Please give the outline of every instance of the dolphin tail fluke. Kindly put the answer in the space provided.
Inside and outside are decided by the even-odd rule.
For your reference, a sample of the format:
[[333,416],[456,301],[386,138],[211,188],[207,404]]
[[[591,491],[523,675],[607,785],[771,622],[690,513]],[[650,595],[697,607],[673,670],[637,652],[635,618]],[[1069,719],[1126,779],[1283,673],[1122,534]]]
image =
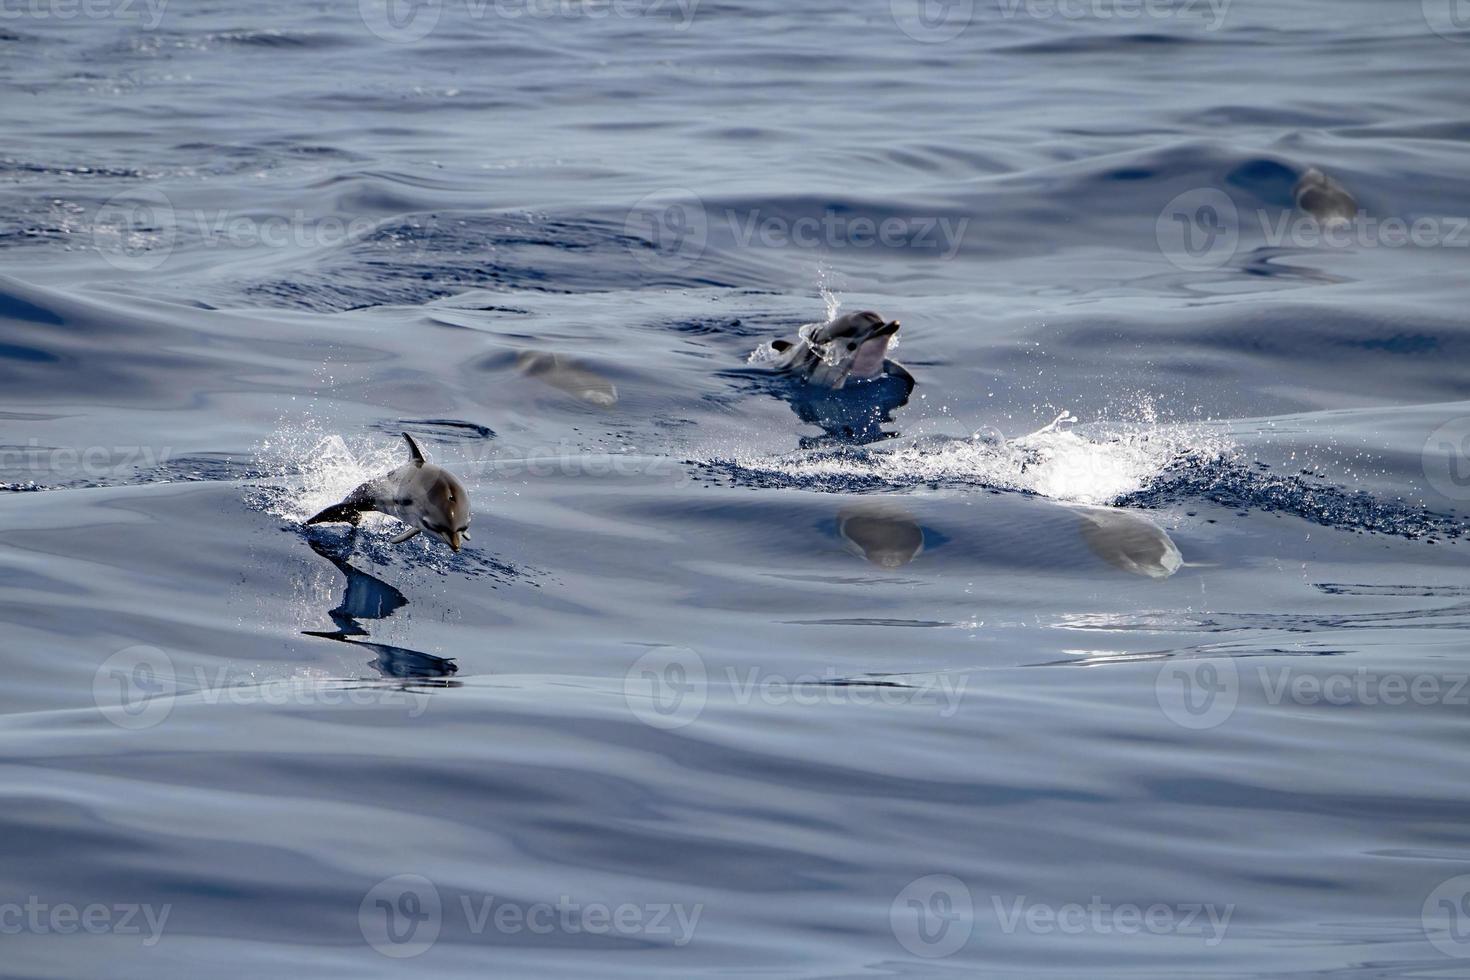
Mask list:
[[307,526],[324,523],[348,523],[356,526],[360,521],[363,510],[362,506],[348,501],[328,507],[306,521]]

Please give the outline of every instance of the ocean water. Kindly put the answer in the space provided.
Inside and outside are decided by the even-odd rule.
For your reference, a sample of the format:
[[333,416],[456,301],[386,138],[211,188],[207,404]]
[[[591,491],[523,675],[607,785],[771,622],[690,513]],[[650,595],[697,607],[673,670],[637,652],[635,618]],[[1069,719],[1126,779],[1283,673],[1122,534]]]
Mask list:
[[[450,0],[281,3],[277,0],[30,0],[0,5],[0,650],[0,930],[4,977],[1470,976],[1470,578],[1464,534],[1470,497],[1469,13],[1451,1],[817,0]],[[470,488],[473,540],[457,555],[426,536],[393,546],[394,521],[304,527],[305,517],[406,459],[403,431]],[[918,383],[856,382],[835,393],[770,373],[760,351],[805,324],[868,308],[904,323],[893,355]],[[1312,167],[1344,187],[1360,207],[1348,222],[1321,221],[1297,207],[1292,187]]]

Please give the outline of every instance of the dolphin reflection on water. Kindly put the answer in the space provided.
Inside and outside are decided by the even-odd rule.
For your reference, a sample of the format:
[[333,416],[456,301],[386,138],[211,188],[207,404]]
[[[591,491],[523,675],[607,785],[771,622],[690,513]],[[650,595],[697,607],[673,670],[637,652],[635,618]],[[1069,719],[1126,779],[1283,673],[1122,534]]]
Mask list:
[[365,648],[376,657],[367,663],[385,677],[397,679],[415,679],[444,678],[457,672],[459,666],[452,660],[397,646],[352,639],[369,635],[358,620],[387,618],[408,603],[408,599],[395,587],[353,566],[313,538],[307,538],[311,549],[329,561],[347,577],[341,602],[327,614],[337,627],[336,631],[303,631],[304,635],[334,640]]
[[1074,511],[1081,519],[1081,534],[1088,547],[1100,558],[1115,567],[1134,574],[1154,579],[1163,579],[1174,575],[1184,564],[1180,551],[1165,531],[1143,516],[1124,510],[1100,507],[1075,507]]

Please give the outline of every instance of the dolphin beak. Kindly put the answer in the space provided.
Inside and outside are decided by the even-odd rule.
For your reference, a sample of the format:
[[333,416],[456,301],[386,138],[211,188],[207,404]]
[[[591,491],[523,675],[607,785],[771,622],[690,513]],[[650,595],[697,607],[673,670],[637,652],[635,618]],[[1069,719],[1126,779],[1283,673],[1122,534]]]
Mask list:
[[875,338],[880,337],[891,336],[899,331],[901,325],[899,321],[895,320],[878,327],[871,336]]
[[452,550],[457,553],[461,550],[462,534],[456,531],[451,533],[448,537],[448,542]]

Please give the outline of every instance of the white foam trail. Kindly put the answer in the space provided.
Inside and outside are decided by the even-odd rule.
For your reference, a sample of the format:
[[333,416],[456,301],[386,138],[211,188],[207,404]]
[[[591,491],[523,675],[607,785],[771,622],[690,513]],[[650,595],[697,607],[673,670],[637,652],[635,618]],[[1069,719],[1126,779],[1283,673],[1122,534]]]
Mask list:
[[1185,450],[1224,452],[1229,445],[1223,434],[1195,425],[1166,426],[1098,423],[1088,427],[1087,435],[1062,428],[1063,419],[1026,436],[1007,441],[995,434],[943,441],[926,440],[890,449],[871,449],[855,454],[829,454],[736,460],[742,467],[794,477],[878,479],[897,484],[963,482],[1036,493],[1063,502],[1101,505],[1143,488]]

